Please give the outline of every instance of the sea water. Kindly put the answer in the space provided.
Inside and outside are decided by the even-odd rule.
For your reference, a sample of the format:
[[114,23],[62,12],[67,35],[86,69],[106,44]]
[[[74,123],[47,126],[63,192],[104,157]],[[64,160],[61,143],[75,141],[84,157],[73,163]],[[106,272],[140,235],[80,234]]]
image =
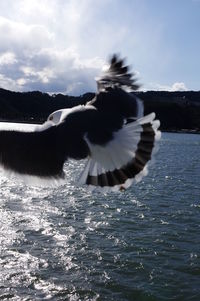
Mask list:
[[[2,171],[0,175],[0,300],[24,301],[29,300],[103,300],[114,301],[123,300],[146,301],[162,300],[199,301],[200,297],[200,135],[163,133],[159,150],[155,158],[155,162],[150,167],[148,176],[141,182],[124,192],[103,194],[96,192],[91,193],[86,188],[76,186],[76,181],[84,162],[78,162],[70,161],[65,164],[66,184],[57,188],[27,186],[17,178],[7,179]],[[23,124],[21,129],[30,128]],[[13,126],[19,128],[20,124]]]

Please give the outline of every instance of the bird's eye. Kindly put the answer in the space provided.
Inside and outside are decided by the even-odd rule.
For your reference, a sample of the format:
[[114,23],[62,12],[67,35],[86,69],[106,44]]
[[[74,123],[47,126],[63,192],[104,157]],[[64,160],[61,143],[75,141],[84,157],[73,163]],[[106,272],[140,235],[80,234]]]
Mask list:
[[52,114],[49,118],[49,120],[53,120],[53,116]]

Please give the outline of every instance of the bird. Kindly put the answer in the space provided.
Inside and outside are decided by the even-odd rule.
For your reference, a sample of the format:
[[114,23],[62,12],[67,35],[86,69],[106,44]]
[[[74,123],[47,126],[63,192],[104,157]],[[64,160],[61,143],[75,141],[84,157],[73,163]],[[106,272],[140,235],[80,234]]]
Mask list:
[[85,164],[76,182],[92,190],[97,189],[105,192],[114,191],[122,191],[141,180],[148,172],[148,167],[161,134],[159,130],[160,122],[156,120],[154,111],[144,117],[144,108],[142,100],[138,97],[136,92],[139,88],[135,73],[130,71],[130,66],[125,65],[125,60],[118,55],[113,54],[109,62],[109,67],[97,80],[97,90],[94,98],[83,105],[58,110],[50,114],[44,124],[37,127],[34,131],[0,130],[0,165],[6,172],[41,180],[59,182],[65,180],[66,176],[64,169],[65,162],[71,159],[78,160],[84,159]]

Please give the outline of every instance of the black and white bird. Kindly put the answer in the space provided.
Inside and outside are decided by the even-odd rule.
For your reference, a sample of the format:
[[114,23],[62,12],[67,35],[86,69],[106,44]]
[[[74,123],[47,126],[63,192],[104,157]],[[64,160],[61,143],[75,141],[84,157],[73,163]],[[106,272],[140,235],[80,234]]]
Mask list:
[[0,166],[10,172],[46,180],[56,180],[63,179],[65,175],[63,168],[65,162],[69,159],[88,159],[80,177],[79,182],[87,185],[91,188],[99,188],[105,191],[114,191],[126,189],[133,183],[139,182],[147,173],[147,166],[152,157],[156,142],[160,138],[159,125],[159,121],[155,119],[155,112],[143,117],[143,106],[142,102],[133,92],[138,89],[134,75],[119,57],[115,55],[111,59],[109,68],[97,81],[98,90],[93,100],[84,105],[80,105],[72,108],[55,111],[50,115],[45,123],[32,132],[9,130],[0,130]]

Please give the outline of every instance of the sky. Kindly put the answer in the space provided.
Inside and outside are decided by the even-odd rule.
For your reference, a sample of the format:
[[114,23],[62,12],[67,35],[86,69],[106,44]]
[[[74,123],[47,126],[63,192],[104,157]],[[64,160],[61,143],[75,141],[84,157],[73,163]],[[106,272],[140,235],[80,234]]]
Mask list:
[[136,74],[142,90],[166,90],[171,91],[200,90],[200,0],[33,0],[0,0],[0,87],[15,91],[32,91],[37,90],[50,93],[62,93],[70,95],[80,95],[86,92],[94,92],[96,88],[95,77],[99,76],[105,68],[109,59],[113,53],[117,53],[126,58],[126,62]]

